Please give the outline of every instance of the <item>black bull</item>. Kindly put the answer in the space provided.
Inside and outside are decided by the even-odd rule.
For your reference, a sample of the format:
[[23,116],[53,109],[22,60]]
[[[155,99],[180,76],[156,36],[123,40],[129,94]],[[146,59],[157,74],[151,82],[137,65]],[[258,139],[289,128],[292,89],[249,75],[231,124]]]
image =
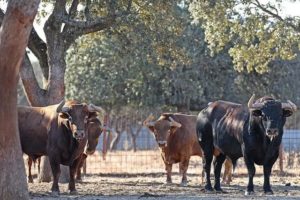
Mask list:
[[222,191],[220,184],[220,174],[222,165],[227,156],[229,157],[235,165],[238,158],[244,156],[244,160],[247,167],[249,179],[247,188],[245,194],[247,195],[254,192],[253,179],[255,172],[255,168],[254,164],[263,165],[264,177],[264,183],[263,188],[265,193],[272,194],[269,178],[273,165],[278,157],[279,149],[282,139],[284,125],[287,117],[291,116],[297,109],[296,105],[290,101],[284,103],[269,97],[264,97],[258,100],[254,104],[254,94],[250,99],[247,106],[224,101],[217,101],[210,104],[199,113],[197,120],[197,133],[199,141],[204,153],[203,163],[206,176],[206,182],[205,189],[209,191],[213,190],[210,179],[210,172],[214,149],[222,152],[215,158],[214,165],[214,172],[215,180],[214,189],[217,191]]

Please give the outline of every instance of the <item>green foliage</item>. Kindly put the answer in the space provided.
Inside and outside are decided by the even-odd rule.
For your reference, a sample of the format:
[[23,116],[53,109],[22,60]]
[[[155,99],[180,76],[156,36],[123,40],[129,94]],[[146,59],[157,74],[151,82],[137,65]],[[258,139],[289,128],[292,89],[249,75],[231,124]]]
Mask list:
[[223,49],[228,44],[232,45],[229,54],[233,57],[233,62],[237,71],[244,71],[251,72],[254,70],[259,73],[263,73],[268,71],[268,64],[276,59],[282,59],[289,60],[294,59],[299,48],[300,35],[299,18],[294,17],[284,18],[278,14],[282,1],[275,1],[260,5],[259,1],[247,0],[240,1],[236,0],[204,1],[206,0],[193,0],[189,8],[195,23],[199,23],[205,30],[205,38],[208,43],[211,50],[216,53]]
[[[228,51],[233,54],[234,49],[225,42],[216,54],[211,55],[211,43],[206,43],[207,30],[203,30],[199,25],[192,24],[186,6],[180,6],[175,2],[156,1],[156,3],[133,1],[133,7],[132,14],[121,20],[111,29],[95,34],[91,34],[79,39],[69,52],[67,59],[68,64],[66,78],[66,85],[68,98],[75,98],[90,102],[91,101],[103,106],[116,109],[127,106],[142,108],[149,107],[157,109],[164,106],[184,107],[188,109],[199,110],[208,104],[206,102],[222,99],[237,102],[247,102],[252,93],[262,96],[268,94],[278,97],[296,97],[295,93],[287,88],[296,88],[289,77],[299,75],[293,68],[285,63],[278,64],[279,61],[269,63],[272,67],[264,74],[254,72],[250,74],[246,72],[239,73],[235,71]],[[259,63],[261,58],[255,59],[251,58],[251,53],[246,51],[250,60]],[[226,34],[213,36],[215,41],[223,37],[227,37]],[[228,42],[232,42],[232,38],[228,38]],[[259,43],[261,48],[264,43]],[[260,69],[255,65],[256,70]],[[219,43],[215,47],[220,47]]]

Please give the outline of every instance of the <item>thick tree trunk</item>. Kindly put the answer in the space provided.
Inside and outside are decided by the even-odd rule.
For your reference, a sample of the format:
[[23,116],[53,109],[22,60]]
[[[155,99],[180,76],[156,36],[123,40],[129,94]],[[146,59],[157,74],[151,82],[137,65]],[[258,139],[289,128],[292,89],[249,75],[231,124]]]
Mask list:
[[38,8],[39,0],[29,0],[25,1],[15,0],[8,1],[7,11],[2,24],[0,35],[0,103],[0,159],[1,157],[0,167],[1,171],[0,176],[0,199],[29,199],[28,190],[26,182],[26,177],[17,125],[17,87],[19,68],[24,56],[25,50],[30,32],[32,28],[32,24]]

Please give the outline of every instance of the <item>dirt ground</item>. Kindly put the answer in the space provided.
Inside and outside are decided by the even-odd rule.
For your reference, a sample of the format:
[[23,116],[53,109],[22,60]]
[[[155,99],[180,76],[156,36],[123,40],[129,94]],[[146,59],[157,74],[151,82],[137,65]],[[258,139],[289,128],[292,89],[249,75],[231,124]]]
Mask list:
[[[34,183],[28,184],[31,198],[35,200],[72,199],[96,200],[109,199],[113,200],[122,199],[126,200],[133,199],[191,199],[245,199],[244,193],[248,180],[246,171],[242,164],[239,165],[235,173],[233,181],[230,185],[223,185],[224,193],[205,193],[201,184],[201,166],[199,158],[192,158],[188,174],[188,178],[189,182],[187,187],[180,187],[179,185],[181,178],[178,172],[178,167],[174,165],[173,172],[173,184],[169,185],[165,184],[166,177],[164,173],[164,168],[160,158],[159,152],[142,152],[141,154],[131,153],[113,153],[107,156],[106,160],[102,160],[99,155],[96,154],[88,159],[87,168],[87,175],[83,176],[83,181],[76,184],[78,195],[69,195],[67,188],[68,183],[59,183],[61,193],[59,197],[53,197],[49,192],[52,183],[36,183],[36,178]],[[255,189],[255,195],[247,198],[252,199],[300,199],[300,171],[298,167],[289,168],[285,168],[286,173],[283,175],[279,175],[278,166],[275,164],[271,179],[271,182],[274,195],[270,196],[265,196],[262,189],[263,181],[262,168],[257,166],[257,173],[254,179]]]

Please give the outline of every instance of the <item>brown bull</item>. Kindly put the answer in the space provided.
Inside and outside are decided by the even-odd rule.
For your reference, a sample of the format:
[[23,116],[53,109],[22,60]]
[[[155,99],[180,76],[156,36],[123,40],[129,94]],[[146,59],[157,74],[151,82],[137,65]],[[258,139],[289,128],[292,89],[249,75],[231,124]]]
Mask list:
[[59,104],[45,107],[36,107],[18,106],[18,119],[19,129],[22,151],[34,160],[44,155],[48,155],[53,175],[52,194],[59,194],[58,180],[60,173],[60,164],[70,166],[70,176],[69,189],[71,193],[76,193],[74,178],[78,164],[79,158],[83,152],[87,142],[87,135],[85,130],[88,122],[88,117],[91,112],[102,111],[102,109],[92,105],[82,104],[76,101],[64,101]]
[[[162,158],[164,162],[167,175],[167,183],[172,183],[171,174],[173,164],[179,163],[180,173],[182,173],[182,177],[181,186],[187,186],[187,178],[186,173],[188,168],[190,157],[196,155],[202,157],[202,151],[197,139],[196,130],[196,124],[197,116],[180,114],[164,113],[159,118],[157,121],[152,121],[154,117],[151,115],[144,121],[144,125],[148,127],[150,131],[154,133],[156,140],[161,151]],[[228,170],[230,173],[232,171]],[[203,176],[202,179],[203,182]]]
[[76,177],[76,180],[81,180],[81,169],[83,166],[85,162],[88,155],[92,155],[95,151],[98,143],[99,138],[102,132],[102,126],[101,122],[98,118],[98,117],[97,113],[90,113],[88,120],[87,130],[88,136],[88,142],[85,149],[80,158],[80,160],[78,166]]

